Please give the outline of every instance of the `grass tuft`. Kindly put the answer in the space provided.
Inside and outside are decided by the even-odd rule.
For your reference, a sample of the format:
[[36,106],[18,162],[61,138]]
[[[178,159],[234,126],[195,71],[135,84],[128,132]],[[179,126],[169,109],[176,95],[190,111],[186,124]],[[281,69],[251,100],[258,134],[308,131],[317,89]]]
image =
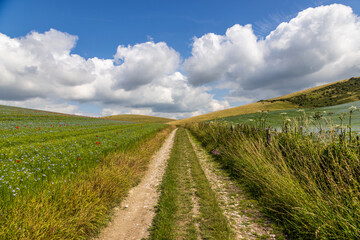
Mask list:
[[215,157],[231,172],[232,177],[243,183],[249,193],[258,200],[267,216],[282,227],[288,236],[293,239],[360,239],[360,181],[359,172],[360,168],[359,145],[350,139],[344,141],[330,140],[332,135],[325,139],[325,132],[319,138],[313,133],[301,134],[287,130],[280,133],[273,133],[269,141],[266,131],[246,125],[239,125],[234,128],[224,124],[214,123],[200,123],[189,126],[192,132],[206,147],[209,152],[216,152]]

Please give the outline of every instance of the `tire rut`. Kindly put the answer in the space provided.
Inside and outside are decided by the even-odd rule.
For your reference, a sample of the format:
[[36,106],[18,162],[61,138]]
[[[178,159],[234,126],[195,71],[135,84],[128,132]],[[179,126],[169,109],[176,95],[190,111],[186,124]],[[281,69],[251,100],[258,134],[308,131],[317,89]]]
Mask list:
[[145,238],[149,235],[148,228],[151,226],[152,220],[155,214],[155,206],[158,202],[159,196],[158,186],[161,182],[167,163],[174,141],[174,137],[177,129],[175,129],[169,136],[158,152],[153,156],[149,164],[149,167],[142,180],[137,186],[130,190],[128,197],[122,202],[120,206],[114,209],[114,215],[112,220],[107,227],[103,229],[97,240],[128,240]]
[[227,218],[230,225],[235,234],[235,239],[275,239],[277,238],[273,228],[270,225],[269,220],[264,217],[255,206],[253,201],[249,200],[242,191],[227,175],[225,171],[221,169],[217,163],[213,161],[203,148],[199,144],[194,142],[188,131],[187,132],[190,141],[199,160],[201,166],[213,190],[216,194],[220,206],[223,210],[224,214]]

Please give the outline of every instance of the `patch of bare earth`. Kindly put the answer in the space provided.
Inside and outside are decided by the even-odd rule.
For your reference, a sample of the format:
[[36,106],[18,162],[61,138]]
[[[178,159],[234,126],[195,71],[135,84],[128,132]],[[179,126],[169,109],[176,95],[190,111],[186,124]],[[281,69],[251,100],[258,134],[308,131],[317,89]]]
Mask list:
[[214,161],[198,143],[195,143],[191,136],[189,136],[190,141],[199,160],[201,166],[213,190],[216,194],[220,207],[224,210],[224,214],[227,218],[235,235],[235,239],[275,239],[277,238],[272,227],[271,228],[269,220],[264,217],[255,206],[253,201],[249,200],[244,193],[227,175],[225,171],[221,169],[219,165]]
[[151,225],[155,212],[154,208],[158,201],[159,196],[158,187],[161,182],[174,141],[176,128],[167,139],[161,148],[152,158],[150,162],[149,167],[142,180],[137,186],[130,190],[128,197],[122,202],[120,206],[114,209],[115,212],[112,220],[106,228],[101,233],[97,239],[100,240],[129,240],[146,238],[149,234],[148,229]]

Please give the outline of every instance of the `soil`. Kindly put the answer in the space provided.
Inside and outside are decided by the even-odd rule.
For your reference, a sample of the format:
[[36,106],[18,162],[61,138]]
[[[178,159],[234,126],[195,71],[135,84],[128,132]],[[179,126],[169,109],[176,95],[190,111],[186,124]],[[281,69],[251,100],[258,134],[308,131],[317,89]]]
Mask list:
[[101,233],[97,239],[100,240],[129,240],[146,238],[149,234],[148,230],[151,225],[155,212],[154,208],[158,201],[159,195],[158,186],[160,185],[174,141],[174,137],[176,132],[176,128],[167,139],[161,148],[152,158],[149,167],[142,180],[137,186],[131,189],[127,198],[122,202],[120,206],[114,209],[114,215],[112,220],[106,228]]

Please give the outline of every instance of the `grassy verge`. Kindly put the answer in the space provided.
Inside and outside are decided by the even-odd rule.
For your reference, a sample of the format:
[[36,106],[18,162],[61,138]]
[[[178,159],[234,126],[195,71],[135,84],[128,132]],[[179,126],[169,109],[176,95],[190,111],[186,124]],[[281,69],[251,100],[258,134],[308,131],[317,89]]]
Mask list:
[[[226,219],[216,201],[215,193],[213,192],[205,175],[201,168],[195,153],[184,129],[179,129],[175,139],[174,145],[163,180],[161,187],[161,194],[156,214],[151,232],[150,239],[196,239],[200,236],[205,239],[230,239],[232,235]],[[199,204],[199,213],[194,215],[194,204]],[[196,203],[192,197],[192,187],[196,195]],[[195,227],[199,224],[199,228]]]
[[359,145],[334,141],[319,141],[311,135],[301,135],[290,132],[274,134],[271,139],[267,139],[266,132],[259,129],[247,126],[239,126],[233,129],[226,125],[206,123],[191,125],[191,130],[201,141],[231,173],[233,177],[242,182],[252,196],[258,200],[264,211],[273,221],[283,227],[290,239],[360,239],[360,233],[360,181],[359,172],[360,166]]
[[15,198],[12,207],[1,212],[0,223],[0,239],[86,239],[97,234],[100,228],[105,225],[108,220],[111,209],[125,197],[129,189],[138,183],[147,167],[148,162],[154,152],[159,149],[162,144],[172,129],[168,128],[139,142],[137,146],[126,151],[122,151],[104,158],[102,162],[96,167],[80,174],[71,181],[63,184],[54,186],[54,188],[44,190],[33,196],[25,198]]

